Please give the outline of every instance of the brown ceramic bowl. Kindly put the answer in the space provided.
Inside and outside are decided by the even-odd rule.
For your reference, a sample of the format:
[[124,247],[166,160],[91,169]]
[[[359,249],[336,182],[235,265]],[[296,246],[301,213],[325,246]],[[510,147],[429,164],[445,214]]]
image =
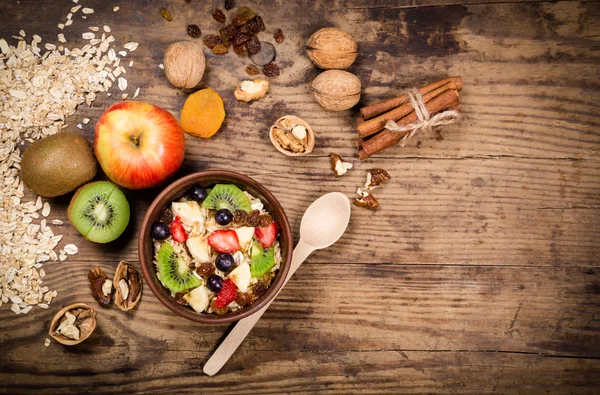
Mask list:
[[[144,278],[149,287],[162,304],[178,315],[193,321],[208,324],[218,324],[234,322],[250,315],[259,310],[271,300],[282,286],[291,264],[293,245],[292,233],[286,214],[274,195],[258,182],[248,177],[238,173],[229,171],[205,171],[188,175],[174,182],[164,189],[154,200],[147,211],[144,217],[138,243],[140,263]],[[196,312],[188,306],[179,305],[171,295],[169,290],[162,285],[156,275],[156,267],[153,261],[153,244],[151,236],[151,226],[158,218],[163,209],[167,207],[172,202],[181,198],[189,187],[198,184],[204,187],[210,187],[218,183],[227,183],[234,184],[261,200],[266,209],[281,227],[281,235],[279,239],[281,247],[282,261],[280,269],[267,292],[253,304],[237,311],[221,315]]]

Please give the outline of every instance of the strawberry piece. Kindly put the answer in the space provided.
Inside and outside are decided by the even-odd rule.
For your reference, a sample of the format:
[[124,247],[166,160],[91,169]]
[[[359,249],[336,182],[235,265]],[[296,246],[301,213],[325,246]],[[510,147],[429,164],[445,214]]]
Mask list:
[[276,239],[278,230],[276,222],[273,222],[266,227],[260,228],[259,227],[255,228],[255,234],[264,249],[268,248],[273,244]]
[[211,233],[211,234],[208,238],[208,242],[211,247],[220,253],[226,252],[228,253],[232,253],[241,249],[237,235],[236,231],[229,229],[231,230],[217,230]]
[[237,295],[237,290],[236,286],[231,279],[227,279],[222,283],[222,287],[216,298],[215,303],[216,308],[223,308],[230,304],[230,303],[236,299]]
[[174,220],[171,222],[170,226],[171,230],[171,234],[174,241],[179,242],[184,242],[187,240],[188,236],[184,228],[180,218],[179,216],[176,216]]

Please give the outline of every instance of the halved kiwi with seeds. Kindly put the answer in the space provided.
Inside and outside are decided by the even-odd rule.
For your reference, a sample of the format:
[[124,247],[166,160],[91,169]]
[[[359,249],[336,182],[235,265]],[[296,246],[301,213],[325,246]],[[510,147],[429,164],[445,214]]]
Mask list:
[[252,211],[251,202],[247,195],[243,191],[233,184],[216,184],[202,203],[203,208],[218,210],[223,209],[228,209],[231,213],[235,213],[236,211],[241,210],[248,212]]
[[174,247],[169,242],[164,242],[158,252],[157,257],[157,275],[162,284],[171,291],[176,293],[195,288],[201,285],[201,281],[193,272],[178,254],[174,251]]
[[103,181],[86,184],[78,189],[71,200],[68,210],[68,216],[70,221],[79,232],[90,241],[101,243],[111,242],[119,237],[127,227],[130,217],[130,209],[128,201],[122,191],[115,185],[109,182]]

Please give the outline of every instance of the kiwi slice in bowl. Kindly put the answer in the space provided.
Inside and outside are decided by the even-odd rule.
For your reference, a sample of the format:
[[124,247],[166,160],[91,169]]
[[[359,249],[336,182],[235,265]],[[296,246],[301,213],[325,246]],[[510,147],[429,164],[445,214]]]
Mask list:
[[218,210],[227,209],[232,213],[241,210],[248,212],[252,211],[251,202],[247,195],[240,189],[236,186],[231,184],[216,184],[202,203],[203,208]]
[[157,261],[158,277],[162,284],[171,291],[175,293],[181,292],[201,285],[201,281],[193,272],[178,254],[174,251],[174,247],[169,242],[164,242],[158,252],[157,257]]
[[266,249],[263,249],[259,242],[254,238],[251,248],[251,265],[250,269],[252,278],[262,277],[272,269],[275,265],[274,251],[274,247],[272,246]]
[[68,209],[68,216],[70,221],[77,230],[86,238],[91,241],[99,243],[108,243],[118,238],[124,231],[129,223],[130,215],[130,209],[128,201],[122,191],[115,185],[109,182],[103,181],[86,184],[78,189],[71,200]]

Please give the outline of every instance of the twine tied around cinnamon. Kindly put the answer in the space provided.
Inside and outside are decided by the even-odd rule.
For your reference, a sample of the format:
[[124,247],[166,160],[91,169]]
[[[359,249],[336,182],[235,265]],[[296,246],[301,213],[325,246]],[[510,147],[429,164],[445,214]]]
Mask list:
[[399,143],[403,148],[407,140],[412,137],[426,131],[431,131],[434,127],[454,123],[460,118],[459,112],[454,110],[450,110],[439,113],[431,117],[429,112],[426,107],[423,97],[418,89],[412,88],[405,91],[415,112],[419,121],[414,123],[401,126],[392,120],[388,120],[385,125],[385,128],[394,133],[399,133],[411,130],[411,132],[403,136]]

